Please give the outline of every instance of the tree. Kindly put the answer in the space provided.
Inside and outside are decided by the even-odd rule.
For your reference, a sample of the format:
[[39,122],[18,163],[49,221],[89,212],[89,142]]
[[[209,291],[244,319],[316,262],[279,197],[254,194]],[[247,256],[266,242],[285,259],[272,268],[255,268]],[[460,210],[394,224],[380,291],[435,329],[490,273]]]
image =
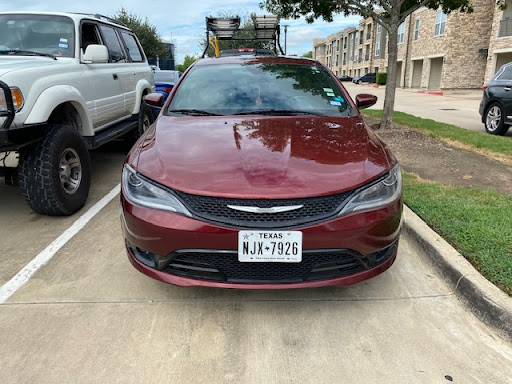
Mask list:
[[311,51],[308,52],[302,55],[302,57],[308,58],[312,58],[313,56],[313,52]]
[[[463,12],[473,12],[470,0],[334,0],[328,1],[306,0],[265,0],[261,7],[284,18],[298,18],[303,15],[310,24],[316,19],[320,17],[329,22],[333,22],[333,14],[343,14],[347,16],[351,14],[359,15],[365,18],[370,17],[388,32],[388,63],[387,82],[382,119],[380,128],[391,128],[395,101],[398,47],[397,48],[398,28],[411,13],[424,6],[433,9],[442,8],[443,12],[448,13],[457,9]],[[494,0],[503,8],[506,0]]]
[[199,59],[195,56],[186,55],[184,59],[184,63],[177,66],[177,70],[183,73],[187,68],[195,62],[195,61]]
[[167,59],[167,54],[164,42],[163,44],[155,26],[150,24],[147,18],[143,21],[136,15],[129,13],[123,6],[112,18],[119,23],[128,27],[136,34],[144,50],[147,57],[152,58],[156,58],[157,56],[162,59]]

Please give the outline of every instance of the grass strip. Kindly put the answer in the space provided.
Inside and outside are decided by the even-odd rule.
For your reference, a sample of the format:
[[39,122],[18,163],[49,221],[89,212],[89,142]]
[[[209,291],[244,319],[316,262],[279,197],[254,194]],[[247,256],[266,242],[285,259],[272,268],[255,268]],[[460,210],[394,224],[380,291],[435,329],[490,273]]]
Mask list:
[[423,180],[415,175],[404,173],[404,202],[433,229],[463,255],[481,274],[508,294],[512,296],[512,195],[505,196],[492,190],[482,189],[471,189],[460,187],[454,187]]
[[[504,137],[487,134],[482,132],[472,131],[448,124],[439,122],[429,119],[424,119],[405,113],[395,111],[393,115],[393,123],[405,126],[417,130],[426,135],[437,138],[441,138],[450,140],[464,144],[474,148],[486,150],[511,157],[512,159],[512,145],[509,137]],[[380,120],[382,115],[382,110],[366,110],[361,111],[364,116],[368,116]]]

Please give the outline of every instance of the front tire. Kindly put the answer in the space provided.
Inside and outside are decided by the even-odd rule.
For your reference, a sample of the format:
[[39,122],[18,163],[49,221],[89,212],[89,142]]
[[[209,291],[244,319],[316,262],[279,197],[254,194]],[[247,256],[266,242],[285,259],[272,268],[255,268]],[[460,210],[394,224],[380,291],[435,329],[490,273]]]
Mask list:
[[358,84],[362,84],[362,80],[360,80],[359,79]]
[[90,186],[90,163],[88,150],[85,143],[77,130],[69,125],[53,125],[44,139],[36,145],[21,152],[19,163],[19,184],[29,206],[37,213],[54,216],[63,216],[70,215],[82,208],[87,199]]
[[503,135],[509,130],[509,126],[505,125],[504,121],[505,117],[501,105],[497,103],[492,103],[486,112],[485,119],[485,126],[486,132],[491,134],[498,135]]

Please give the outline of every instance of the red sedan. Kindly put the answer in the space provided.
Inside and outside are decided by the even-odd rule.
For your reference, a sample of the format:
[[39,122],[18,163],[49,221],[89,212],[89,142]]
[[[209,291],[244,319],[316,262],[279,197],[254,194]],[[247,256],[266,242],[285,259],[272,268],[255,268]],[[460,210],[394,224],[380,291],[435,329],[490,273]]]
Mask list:
[[[156,121],[132,148],[124,164],[121,200],[123,226],[127,252],[131,262],[141,272],[156,279],[180,286],[205,286],[250,289],[279,289],[353,284],[380,274],[392,265],[396,257],[402,216],[402,185],[399,165],[386,146],[367,126],[358,110],[373,105],[377,97],[358,94],[354,103],[336,77],[318,62],[312,60],[263,56],[204,59],[197,62],[184,74],[165,103]],[[163,102],[158,94],[145,97],[148,104],[159,105]]]

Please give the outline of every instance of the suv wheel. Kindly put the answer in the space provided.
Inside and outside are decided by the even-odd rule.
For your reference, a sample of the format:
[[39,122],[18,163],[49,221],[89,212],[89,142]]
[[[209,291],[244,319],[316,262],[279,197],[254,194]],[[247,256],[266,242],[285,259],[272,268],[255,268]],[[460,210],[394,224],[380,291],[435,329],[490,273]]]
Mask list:
[[485,128],[488,133],[496,135],[504,135],[508,131],[509,127],[504,124],[504,116],[502,108],[498,103],[493,103],[487,110],[485,117]]
[[135,143],[150,126],[154,121],[151,108],[146,104],[142,100],[138,117],[138,123],[137,128],[128,133],[126,137],[129,144],[132,145]]
[[87,198],[90,185],[90,167],[88,150],[81,136],[75,128],[69,125],[53,125],[44,139],[35,146],[26,149],[20,153],[19,168],[19,180],[20,186],[29,206],[37,213],[56,216],[70,215],[82,208]]
[[362,80],[358,80],[358,84],[362,84],[364,82]]

